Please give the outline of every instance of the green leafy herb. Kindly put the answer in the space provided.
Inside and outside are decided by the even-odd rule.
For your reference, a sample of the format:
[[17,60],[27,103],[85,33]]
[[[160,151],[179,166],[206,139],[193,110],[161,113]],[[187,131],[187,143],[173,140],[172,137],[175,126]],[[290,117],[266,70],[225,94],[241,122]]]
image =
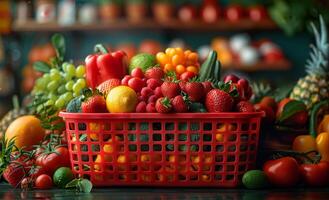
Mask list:
[[33,68],[37,71],[45,73],[48,73],[50,70],[51,66],[45,62],[40,61],[36,61],[38,62],[33,63]]
[[287,103],[284,107],[281,115],[279,116],[278,121],[281,122],[285,121],[287,119],[297,113],[301,111],[307,110],[306,109],[306,107],[304,103],[300,101],[295,101],[295,100]]
[[91,182],[87,179],[79,178],[81,179],[74,179],[65,186],[65,188],[71,189],[69,188],[75,188],[77,192],[88,193],[90,193],[92,189],[93,186]]
[[56,55],[59,61],[63,62],[66,49],[65,40],[63,35],[59,34],[56,34],[52,36],[51,40],[56,52]]

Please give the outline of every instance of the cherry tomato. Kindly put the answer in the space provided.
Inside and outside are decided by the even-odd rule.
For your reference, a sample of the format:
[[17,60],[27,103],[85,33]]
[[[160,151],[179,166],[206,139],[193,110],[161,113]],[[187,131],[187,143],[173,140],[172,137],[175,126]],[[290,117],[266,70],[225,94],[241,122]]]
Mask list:
[[187,81],[188,81],[194,77],[195,77],[195,73],[187,71],[185,72],[184,73],[180,75],[180,80]]
[[320,163],[314,164],[302,164],[300,167],[302,176],[305,183],[310,186],[323,186],[327,184],[328,183],[329,173],[329,163],[325,161],[321,161]]
[[299,166],[296,160],[292,157],[284,157],[274,160],[270,160],[265,163],[263,167],[263,169],[269,180],[269,182],[275,186],[282,187],[291,187],[296,185],[300,179],[301,174],[300,173]]
[[135,92],[140,92],[141,90],[145,85],[144,81],[143,80],[139,78],[134,77],[132,78],[128,81],[128,86],[135,90]]
[[267,12],[264,6],[260,5],[256,5],[258,6],[253,6],[249,8],[248,9],[249,18],[253,21],[260,21],[268,18]]
[[69,153],[67,148],[60,146],[62,147],[57,147],[55,150],[57,153],[44,154],[40,156],[36,159],[36,164],[44,169],[48,175],[52,176],[56,169],[57,169],[60,167],[70,167],[70,162]]
[[244,14],[244,12],[243,8],[239,5],[231,5],[227,7],[226,12],[226,18],[230,21],[237,21],[241,20]]
[[35,181],[35,187],[39,189],[49,189],[51,188],[53,184],[52,185],[52,180],[50,176],[46,174],[41,174],[43,175],[38,176]]

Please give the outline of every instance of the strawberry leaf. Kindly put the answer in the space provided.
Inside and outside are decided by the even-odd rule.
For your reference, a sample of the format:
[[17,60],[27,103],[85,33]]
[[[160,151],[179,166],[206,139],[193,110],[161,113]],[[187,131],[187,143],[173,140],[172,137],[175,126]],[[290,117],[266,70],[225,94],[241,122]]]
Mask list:
[[300,101],[293,100],[293,101],[288,102],[284,107],[282,112],[278,119],[278,122],[282,122],[299,112],[301,111],[305,111],[306,109],[306,107],[304,103]]

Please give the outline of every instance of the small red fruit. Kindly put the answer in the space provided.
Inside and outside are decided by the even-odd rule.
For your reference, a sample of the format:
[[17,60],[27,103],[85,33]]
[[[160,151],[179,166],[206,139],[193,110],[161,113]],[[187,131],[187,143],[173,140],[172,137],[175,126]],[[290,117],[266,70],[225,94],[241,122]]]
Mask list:
[[134,68],[131,72],[131,76],[136,78],[140,78],[140,79],[144,78],[144,74],[141,68],[137,67],[138,68]]
[[268,15],[265,7],[261,5],[255,5],[257,6],[253,6],[249,8],[248,9],[249,18],[253,21],[260,21],[268,18]]
[[3,175],[4,179],[12,186],[14,187],[18,187],[20,183],[24,177],[25,175],[25,171],[24,166],[22,166],[19,164],[11,163],[13,164],[8,165],[6,169],[4,170]]
[[35,187],[38,189],[49,189],[51,188],[53,184],[52,185],[52,180],[50,176],[46,174],[41,174],[43,175],[38,176],[35,181]]
[[149,113],[156,113],[155,104],[154,102],[150,102],[152,103],[148,103],[146,107],[146,112]]
[[155,95],[153,95],[148,98],[148,103],[152,103],[151,102],[155,103],[157,101],[158,97]]
[[179,95],[180,91],[180,88],[178,83],[165,81],[161,86],[161,90],[164,97],[166,97],[170,99],[175,97],[175,96]]
[[127,75],[125,76],[124,77],[121,81],[121,85],[125,85],[128,86],[128,81],[133,77],[129,75]]
[[268,124],[273,124],[275,120],[275,114],[272,108],[267,105],[259,104],[255,104],[254,107],[255,111],[261,111],[265,112],[265,117],[263,118],[265,123]]
[[140,92],[143,87],[144,87],[144,83],[142,79],[133,77],[134,78],[131,78],[128,82],[128,86],[135,90],[135,92]]
[[147,83],[146,81],[147,87],[148,87],[153,90],[160,86],[161,86],[162,82],[162,81],[158,79],[151,78],[147,80]]
[[108,111],[106,106],[106,102],[103,96],[99,95],[95,95],[88,98],[83,102],[82,101],[81,108],[83,113],[107,113]]
[[202,84],[204,88],[204,94],[206,94],[211,90],[213,89],[213,86],[211,82],[209,81],[204,81],[206,82],[202,82]]
[[152,95],[153,95],[154,91],[153,93],[153,90],[147,87],[143,87],[145,88],[142,88],[141,92],[141,96],[148,98],[149,97]]
[[154,93],[158,98],[163,97],[162,90],[161,92],[161,87],[157,87],[156,89],[155,87]]
[[136,113],[145,113],[146,112],[146,108],[147,104],[143,101],[142,101],[138,103],[136,107]]
[[239,79],[236,75],[231,74],[224,77],[224,83],[226,83],[230,81],[232,81],[232,83],[236,83],[240,80]]
[[254,109],[254,105],[248,101],[240,101],[236,106],[235,110],[238,112],[252,112],[256,111]]
[[187,71],[183,73],[180,75],[180,80],[188,82],[189,80],[194,78],[196,75],[196,74],[192,72]]
[[190,100],[192,101],[196,101],[196,102],[201,100],[202,98],[203,100],[204,92],[204,88],[202,84],[203,83],[197,82],[187,82],[185,86],[185,91],[189,97]]
[[174,97],[171,102],[173,108],[175,112],[179,113],[183,113],[188,111],[188,107],[182,95],[177,95],[179,96]]
[[205,104],[208,111],[209,112],[230,112],[232,109],[234,101],[232,97],[226,92],[219,89],[212,89],[206,96]]
[[[283,123],[289,125],[304,126],[307,122],[308,118],[308,114],[306,110],[306,106],[305,105],[305,110],[300,111],[296,113],[284,121]],[[287,103],[288,103],[291,101],[295,101],[295,100],[288,98],[284,98],[286,99],[281,100],[278,105],[277,114],[276,112],[276,115],[278,119],[281,115]]]
[[239,5],[229,5],[226,10],[226,17],[229,21],[233,21],[233,22],[241,20],[244,14],[244,12],[243,8]]
[[159,67],[154,67],[152,68],[151,68],[147,70],[146,69],[145,76],[145,77],[149,79],[152,78],[159,80],[163,79],[165,74],[163,70]]
[[171,102],[170,104],[170,99],[165,97],[161,97],[163,98],[159,98],[156,102],[155,108],[158,113],[169,113],[171,111],[172,107]]

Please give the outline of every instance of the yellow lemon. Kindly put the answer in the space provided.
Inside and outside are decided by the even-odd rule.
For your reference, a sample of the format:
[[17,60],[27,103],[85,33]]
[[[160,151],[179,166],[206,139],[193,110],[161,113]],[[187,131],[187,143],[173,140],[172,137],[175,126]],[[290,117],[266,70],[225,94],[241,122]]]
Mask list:
[[131,88],[127,86],[117,86],[111,90],[106,99],[106,103],[108,111],[112,113],[127,113],[135,111],[135,109],[137,102],[138,101],[136,92]]

